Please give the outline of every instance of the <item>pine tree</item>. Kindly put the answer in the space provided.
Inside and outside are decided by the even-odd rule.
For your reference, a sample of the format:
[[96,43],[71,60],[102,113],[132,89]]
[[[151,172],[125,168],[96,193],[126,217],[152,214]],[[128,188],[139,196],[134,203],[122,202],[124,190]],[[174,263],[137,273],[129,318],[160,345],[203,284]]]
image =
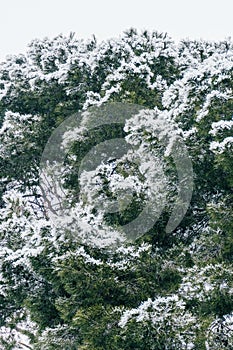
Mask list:
[[[0,336],[3,349],[79,349],[97,350],[106,349],[231,349],[233,345],[232,286],[233,276],[232,265],[232,167],[233,45],[230,40],[222,42],[184,41],[176,44],[164,33],[130,30],[125,32],[121,38],[99,43],[93,38],[87,41],[77,40],[74,35],[32,41],[26,54],[8,58],[0,67],[0,255]],[[41,182],[41,175],[52,191],[51,198],[46,197]],[[46,167],[40,166],[49,154],[55,161]],[[169,231],[168,223],[173,214],[177,220]],[[182,174],[177,174],[177,164],[182,164]],[[183,198],[178,188],[183,180]],[[161,212],[157,213],[155,209],[159,201]],[[101,159],[94,155],[98,152],[105,155]],[[155,202],[147,207],[147,203],[153,197]],[[146,207],[149,214],[141,216]],[[108,244],[114,238],[115,247]],[[174,215],[174,205],[178,208]],[[151,221],[157,215],[157,220]]]

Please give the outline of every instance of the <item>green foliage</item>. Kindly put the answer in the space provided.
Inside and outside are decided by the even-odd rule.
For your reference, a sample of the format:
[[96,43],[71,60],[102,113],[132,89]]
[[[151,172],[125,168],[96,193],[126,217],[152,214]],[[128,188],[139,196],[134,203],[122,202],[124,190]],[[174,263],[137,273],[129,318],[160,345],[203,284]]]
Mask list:
[[[67,37],[59,36],[53,39],[35,40],[29,45],[27,54],[8,58],[0,67],[0,289],[0,343],[3,350],[19,349],[23,333],[27,338],[27,346],[37,350],[68,349],[104,350],[133,349],[163,350],[192,349],[202,350],[232,349],[233,306],[232,301],[233,290],[232,259],[233,253],[232,194],[233,174],[232,169],[233,45],[231,41],[212,43],[201,41],[184,41],[176,46],[166,34],[144,32],[140,34],[132,29],[125,32],[122,38],[97,44],[95,37],[86,42],[76,39],[73,34]],[[57,226],[51,223],[39,184],[40,162],[44,148],[52,132],[71,115],[96,105],[105,108],[105,102],[126,103],[134,116],[144,109],[152,109],[154,114],[144,114],[142,119],[130,119],[131,125],[126,128],[118,109],[112,111],[113,123],[90,128],[97,121],[101,121],[103,109],[93,109],[94,120],[87,118],[80,138],[69,145],[64,164],[63,185],[69,196],[69,205],[74,209],[79,203],[84,217],[89,213],[94,221],[93,228],[100,231],[99,213],[92,202],[102,198],[116,200],[118,194],[111,189],[111,175],[126,180],[135,176],[140,184],[146,184],[146,178],[139,170],[140,164],[133,159],[123,158],[117,162],[110,159],[95,175],[101,184],[97,198],[91,197],[89,191],[83,192],[77,177],[83,158],[96,146],[104,141],[119,138],[134,142],[134,149],[144,155],[149,150],[166,178],[166,203],[160,217],[150,230],[131,244],[125,244],[115,249],[96,247],[83,243],[79,236],[80,226],[73,231],[68,224]],[[165,155],[166,147],[159,144],[159,137],[154,128],[165,116],[177,125],[177,131],[184,141],[192,162],[194,173],[194,192],[188,211],[182,221],[172,233],[167,233],[166,228],[178,191],[178,179],[175,162],[170,155]],[[138,217],[148,199],[144,190],[138,193],[135,189],[130,206],[125,198],[118,200],[119,212],[102,214],[104,226],[118,230]]]

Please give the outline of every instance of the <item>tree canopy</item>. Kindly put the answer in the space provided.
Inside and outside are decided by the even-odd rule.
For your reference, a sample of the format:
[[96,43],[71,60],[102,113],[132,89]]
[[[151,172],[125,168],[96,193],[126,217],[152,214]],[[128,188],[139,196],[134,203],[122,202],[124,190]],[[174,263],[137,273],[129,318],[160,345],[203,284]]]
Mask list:
[[233,43],[230,39],[218,42],[184,40],[176,44],[167,34],[129,29],[119,38],[98,43],[94,37],[86,41],[78,39],[72,32],[69,36],[59,35],[53,39],[35,40],[30,43],[25,55],[10,56],[0,64],[0,345],[3,349],[68,350],[166,349],[229,350],[233,348],[233,272],[232,268],[233,246],[232,200],[233,172],[232,154],[233,140]]

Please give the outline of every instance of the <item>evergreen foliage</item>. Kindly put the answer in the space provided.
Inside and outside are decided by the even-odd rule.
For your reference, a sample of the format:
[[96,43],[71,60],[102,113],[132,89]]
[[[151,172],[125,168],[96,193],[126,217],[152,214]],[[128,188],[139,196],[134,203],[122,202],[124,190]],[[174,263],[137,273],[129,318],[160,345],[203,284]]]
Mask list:
[[[100,43],[94,38],[87,41],[78,40],[73,33],[66,37],[61,35],[53,39],[35,40],[30,44],[25,55],[12,56],[0,65],[0,313],[0,345],[1,349],[70,350],[121,350],[134,349],[162,350],[166,349],[233,350],[233,272],[232,267],[233,245],[232,197],[233,175],[232,151],[233,143],[233,44],[230,39],[222,42],[192,41],[186,40],[176,44],[166,34],[146,31],[140,33],[131,28],[119,38]],[[81,127],[67,132],[64,142],[69,141],[61,179],[72,215],[79,218],[79,225],[73,226],[62,220],[54,224],[49,215],[40,184],[40,162],[45,147],[53,131],[73,114],[79,112],[82,116]],[[171,233],[165,229],[178,193],[176,167],[170,151],[177,137],[181,137],[191,158],[194,174],[194,188],[191,202],[184,218]],[[164,204],[161,215],[151,228],[133,242],[123,242],[113,249],[107,246],[93,245],[86,237],[97,235],[120,235],[122,226],[135,220],[152,194]],[[109,158],[94,171],[82,172],[78,183],[77,174],[85,155],[100,143],[115,138],[122,138],[135,149],[117,160]],[[123,103],[136,109],[123,125],[117,114],[113,116],[115,123],[88,130],[88,109],[103,107],[109,103],[117,106]],[[120,197],[117,211],[106,214],[100,204]],[[130,205],[122,194],[131,192]],[[153,175],[157,180],[157,188],[153,189]],[[165,133],[161,132],[160,124],[164,126]]]

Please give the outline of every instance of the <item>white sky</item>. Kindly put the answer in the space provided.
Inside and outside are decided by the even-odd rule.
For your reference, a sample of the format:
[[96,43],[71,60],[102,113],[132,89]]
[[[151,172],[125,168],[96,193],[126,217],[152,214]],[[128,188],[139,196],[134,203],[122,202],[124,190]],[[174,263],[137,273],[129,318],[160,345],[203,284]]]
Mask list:
[[188,38],[219,40],[231,36],[233,32],[233,0],[139,0],[34,0],[0,0],[0,62],[4,59],[7,54],[15,54],[24,52],[28,43],[35,38],[53,37],[61,33],[67,34],[72,31],[77,33],[77,37],[87,38],[94,34],[100,40],[117,36],[130,27],[168,32],[174,39]]

